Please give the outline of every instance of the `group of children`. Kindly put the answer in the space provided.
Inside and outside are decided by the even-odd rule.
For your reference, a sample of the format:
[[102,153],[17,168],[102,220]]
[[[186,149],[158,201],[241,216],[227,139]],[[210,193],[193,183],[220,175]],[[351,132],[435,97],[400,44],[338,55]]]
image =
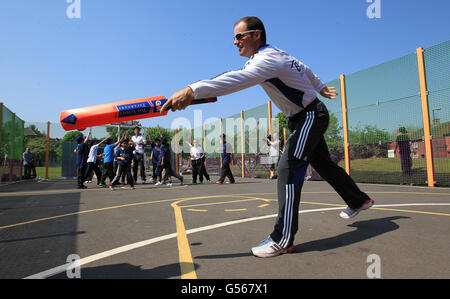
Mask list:
[[[97,183],[103,187],[108,187],[105,180],[109,178],[109,187],[112,191],[117,184],[125,184],[125,178],[132,189],[137,181],[138,171],[139,165],[142,184],[146,184],[145,169],[145,156],[144,147],[147,143],[145,137],[140,134],[140,128],[135,126],[134,131],[135,135],[128,139],[128,132],[124,133],[121,139],[118,133],[115,144],[110,135],[98,143],[91,141],[89,148],[88,141],[91,134],[90,131],[86,137],[80,136],[76,138],[77,148],[74,150],[77,155],[76,162],[78,181],[78,188],[83,189],[87,188],[84,184],[95,173],[97,177]],[[172,170],[171,163],[171,155],[170,146],[166,138],[160,134],[160,137],[153,142],[149,133],[148,137],[152,148],[153,182],[156,185],[163,185],[162,173],[165,172],[164,181],[168,181],[167,186],[172,186],[172,176],[177,177],[183,184],[183,177],[177,174]],[[98,154],[98,148],[104,142],[106,145],[102,154]],[[99,164],[103,157],[103,165],[101,170]]]
[[[83,183],[91,181],[94,172],[97,178],[97,184],[105,188],[108,187],[105,180],[109,178],[109,187],[112,191],[117,184],[125,184],[125,178],[132,190],[137,180],[139,165],[142,184],[146,184],[145,169],[145,153],[144,148],[148,143],[144,136],[140,134],[140,127],[134,127],[134,136],[128,139],[128,131],[124,133],[122,137],[118,134],[115,144],[110,135],[98,143],[94,140],[90,142],[88,147],[88,141],[91,134],[90,131],[86,137],[80,136],[76,138],[77,147],[74,151],[77,155],[76,162],[78,182],[78,188],[83,189],[87,188]],[[166,138],[161,135],[153,142],[150,134],[148,134],[149,143],[152,149],[153,181],[156,186],[163,185],[172,186],[172,177],[176,177],[183,184],[183,177],[174,171],[171,164],[171,153],[170,146]],[[197,177],[199,177],[200,184],[203,184],[203,177],[210,181],[205,165],[206,154],[195,139],[192,145],[188,143],[190,147],[191,160],[193,179],[193,184],[197,184]],[[221,154],[222,166],[219,180],[215,183],[223,184],[227,176],[230,183],[236,183],[231,171],[230,166],[233,157],[231,145],[227,143],[225,134],[221,134]],[[103,154],[98,154],[98,147],[105,142]],[[163,172],[165,173],[163,181]],[[99,162],[103,159],[103,163]]]

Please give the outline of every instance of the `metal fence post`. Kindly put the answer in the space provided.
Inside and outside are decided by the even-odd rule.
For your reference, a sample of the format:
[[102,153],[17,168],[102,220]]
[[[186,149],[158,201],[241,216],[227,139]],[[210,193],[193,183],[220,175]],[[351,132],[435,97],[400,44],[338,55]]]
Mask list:
[[[219,125],[220,123],[219,129],[220,127],[220,137],[222,136],[223,132],[223,120],[224,119],[220,118],[220,122]],[[222,159],[220,155],[219,159],[220,163],[220,168],[222,168]],[[220,138],[219,139],[220,141]]]
[[[20,178],[21,180],[23,176],[22,175],[24,166],[23,168],[23,164],[24,162],[23,158],[23,154],[21,154],[20,157],[20,168],[19,172],[20,174]],[[23,139],[22,143],[22,147],[21,151],[23,152],[25,149],[25,143],[24,136],[22,136]],[[25,128],[25,122],[26,121],[22,120],[22,127]]]
[[245,178],[245,141],[244,134],[245,136],[244,129],[244,112],[242,109],[240,114],[241,120],[241,172],[242,178]]
[[425,151],[427,166],[427,179],[429,187],[435,187],[434,176],[434,169],[432,148],[431,141],[430,126],[430,122],[428,100],[428,94],[426,77],[425,72],[424,57],[423,53],[424,49],[421,47],[416,49],[418,65],[418,70],[420,86],[420,92],[422,108],[422,115],[424,134]]
[[10,169],[9,176],[9,180],[10,182],[13,181],[14,170],[15,152],[15,113],[12,113],[11,132],[11,148],[9,158]]
[[175,171],[178,176],[179,172],[179,163],[178,148],[179,144],[178,137],[178,128],[176,128],[175,131]]
[[348,121],[347,104],[346,91],[345,76],[346,75],[342,74],[340,75],[341,97],[342,115],[343,121],[344,144],[345,164],[345,168],[346,172],[350,175],[350,169],[351,171],[350,164],[349,146],[348,125]]
[[[2,143],[3,127],[3,106],[4,106],[2,102],[0,102],[0,155],[2,152]],[[0,157],[0,160],[4,158],[2,157]]]
[[49,176],[49,159],[50,141],[50,122],[47,122],[47,128],[46,145],[46,154],[45,179],[48,180]]
[[269,131],[269,135],[272,135],[272,105],[270,99],[268,102],[268,115],[269,121],[268,119]]

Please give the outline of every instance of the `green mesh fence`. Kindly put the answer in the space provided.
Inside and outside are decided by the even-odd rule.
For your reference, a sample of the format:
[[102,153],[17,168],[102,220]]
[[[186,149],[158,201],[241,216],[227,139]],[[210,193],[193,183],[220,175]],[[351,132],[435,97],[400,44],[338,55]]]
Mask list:
[[325,104],[328,110],[330,115],[330,119],[329,126],[325,135],[330,154],[334,156],[336,161],[344,161],[344,144],[343,127],[342,116],[341,95],[341,91],[340,80],[334,80],[326,83],[327,87],[335,87],[338,94],[337,99],[327,99],[322,97],[318,95],[319,99]]
[[430,127],[432,138],[432,149],[434,166],[435,180],[437,185],[443,185],[450,186],[450,109],[447,107],[450,102],[450,40],[424,50],[424,60],[427,83],[430,121],[431,121]]
[[[207,123],[202,127],[198,126],[192,129],[192,139],[196,139],[203,147],[207,155],[207,169],[210,174],[219,174],[221,145],[220,147],[220,133],[225,134],[227,142],[232,146],[234,157],[234,162],[231,169],[235,176],[241,176],[243,163],[242,158],[242,152],[244,151],[246,170],[248,176],[253,176],[258,170],[257,164],[261,164],[255,158],[267,154],[269,150],[265,141],[269,132],[268,106],[267,103],[243,112],[244,130],[244,146],[242,146],[242,135],[241,112],[230,116],[220,116],[223,118]],[[184,147],[181,156],[183,166],[190,163],[189,150]],[[264,169],[264,173],[268,172]]]
[[13,158],[16,160],[21,160],[24,149],[24,121],[19,118],[16,115],[15,119],[14,132],[14,153]]
[[1,132],[0,155],[1,159],[0,170],[0,182],[20,180],[22,176],[21,172],[22,170],[22,156],[24,149],[24,128],[23,121],[4,105],[0,103],[1,109],[1,127],[0,125]]
[[266,140],[269,133],[269,119],[268,104],[266,103],[245,111],[244,112],[244,144],[245,142],[244,151],[245,175],[248,177],[269,177],[270,173],[268,169],[268,165],[264,162],[268,156],[269,149]]
[[[351,175],[357,182],[386,183],[425,184],[426,180],[426,160],[418,148],[413,150],[411,142],[421,143],[423,137],[419,132],[423,132],[418,71],[416,54],[410,54],[347,76],[346,82],[349,132],[349,142],[351,165]],[[400,136],[399,129],[403,132]]]
[[245,111],[244,112],[244,124],[245,140],[244,138],[245,146],[245,154],[260,154],[267,153],[268,149],[265,141],[269,132],[269,124],[268,107],[267,103]]
[[220,119],[215,120],[217,121],[210,122],[206,124],[205,125],[205,135],[204,150],[207,154],[209,159],[210,158],[216,158],[220,156],[220,154],[218,151],[220,144],[219,136],[220,134],[221,127],[220,123]]
[[233,148],[233,152],[235,155],[239,153],[241,153],[241,147],[242,149],[241,142],[241,117],[240,113],[225,117],[227,118],[222,118],[222,131],[226,136],[226,141],[231,144],[232,148]]
[[357,182],[386,183],[425,184],[427,179],[426,166],[423,138],[423,127],[421,117],[421,102],[419,96],[413,96],[401,99],[383,102],[372,105],[349,109],[349,141],[351,165],[351,175]]
[[[219,137],[221,128],[220,119],[215,120],[215,121],[204,124],[204,134],[205,138],[203,144],[203,148],[206,154],[206,166],[207,172],[210,174],[218,175],[220,166],[220,154],[219,150],[220,145],[220,141]],[[190,155],[186,158],[190,160]]]
[[[417,58],[417,54],[413,53],[390,61],[346,76],[346,84],[351,175],[358,182],[426,185],[427,181],[427,171]],[[190,162],[189,149],[183,142],[197,139],[203,146],[208,158],[207,163],[208,171],[213,174],[218,174],[220,165],[220,133],[225,133],[235,155],[235,164],[231,167],[235,175],[240,176],[243,163],[248,177],[267,177],[269,172],[262,159],[268,152],[266,138],[269,133],[268,107],[266,103],[244,111],[244,133],[241,127],[241,114],[239,113],[210,122],[202,126],[198,125],[188,132],[185,139],[179,140],[179,167],[188,167]],[[450,111],[447,107],[450,96],[450,40],[424,50],[424,59],[427,83],[433,160],[436,186],[450,186]],[[43,167],[45,160],[45,142],[48,123],[24,123],[7,108],[3,106],[1,116],[1,145],[0,152],[2,161],[0,172],[2,180],[8,180],[15,176],[20,177],[18,171],[24,147],[30,145],[36,149],[38,160],[38,166]],[[335,87],[339,95],[335,100],[320,98],[326,105],[330,114],[330,123],[325,136],[332,157],[343,167],[344,163],[344,144],[340,79],[327,82],[329,87]],[[63,162],[71,164],[70,159],[74,159],[72,144],[63,144],[62,140],[67,133],[61,128],[60,124],[50,124],[50,177],[60,177]],[[116,130],[103,127],[90,128],[93,138],[100,140]],[[150,147],[146,146],[147,160],[151,158]],[[241,143],[242,134],[244,134],[244,147]],[[242,147],[244,151],[244,162],[241,157]],[[173,134],[168,132],[170,140]],[[87,135],[88,129],[82,134]]]
[[[417,55],[413,53],[373,67],[346,76],[346,84],[349,132],[349,140],[351,175],[357,182],[418,184],[423,185],[427,184],[427,169],[418,72]],[[429,109],[435,182],[439,186],[450,186],[450,114],[446,104],[449,102],[450,94],[449,74],[450,70],[450,40],[424,50],[424,60],[428,92]],[[331,154],[337,155],[343,167],[343,158],[342,110],[340,96],[336,101],[320,98],[325,102],[330,113],[330,125],[326,134],[327,141]],[[327,86],[335,86],[340,95],[340,80],[328,81]]]

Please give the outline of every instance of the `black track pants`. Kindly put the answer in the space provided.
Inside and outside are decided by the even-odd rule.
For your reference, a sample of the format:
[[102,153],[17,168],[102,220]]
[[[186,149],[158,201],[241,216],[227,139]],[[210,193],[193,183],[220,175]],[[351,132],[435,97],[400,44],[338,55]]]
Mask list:
[[290,119],[288,125],[291,132],[285,146],[285,150],[280,159],[278,166],[278,193],[279,211],[271,238],[283,248],[289,247],[293,243],[294,237],[298,229],[298,216],[301,190],[308,165],[312,165],[322,178],[330,184],[351,208],[360,208],[369,197],[359,189],[350,176],[340,167],[331,160],[327,145],[323,136],[327,129],[329,121],[329,115],[325,105],[320,100],[316,99],[301,112]]

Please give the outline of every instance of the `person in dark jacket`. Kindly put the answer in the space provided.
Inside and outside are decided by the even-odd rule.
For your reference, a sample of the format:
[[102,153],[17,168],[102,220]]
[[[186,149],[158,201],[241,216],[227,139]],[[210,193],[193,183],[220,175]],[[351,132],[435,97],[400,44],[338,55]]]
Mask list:
[[219,179],[216,183],[219,184],[223,184],[225,177],[228,177],[229,181],[231,184],[235,183],[235,180],[233,176],[232,172],[230,168],[230,164],[233,158],[232,148],[230,144],[226,142],[226,135],[222,133],[221,138],[221,158],[222,160],[221,175]]
[[153,141],[151,136],[149,132],[148,134],[148,137],[149,143],[152,149],[151,148],[152,154],[152,160],[151,158],[152,166],[152,174],[153,182],[151,183],[156,183],[157,181],[157,177],[156,173],[157,167],[158,162],[161,149],[161,140],[158,138],[155,139],[155,141]]
[[[171,164],[172,160],[172,156],[171,149],[170,145],[165,137],[161,137],[161,144],[159,157],[157,167],[156,173],[158,181],[155,185],[161,185],[167,182],[167,186],[172,187],[172,176],[177,178],[183,185],[184,178],[173,169]],[[162,178],[162,173],[163,169],[165,174],[163,183],[161,180]]]
[[88,188],[84,185],[86,169],[87,169],[87,160],[89,152],[88,145],[87,147],[87,142],[91,134],[91,132],[89,132],[85,139],[83,136],[78,136],[76,139],[77,145],[78,143],[76,150],[75,148],[76,156],[77,177],[78,183],[78,189],[84,189]]
[[129,139],[125,139],[121,141],[120,146],[117,150],[117,163],[118,165],[116,174],[113,180],[110,184],[110,189],[113,190],[115,185],[119,184],[120,178],[125,174],[127,178],[127,181],[130,185],[131,189],[134,189],[134,183],[133,178],[131,172],[131,166],[133,159],[133,152],[134,148],[131,146],[129,146]]
[[160,154],[159,154],[156,172],[157,180],[159,181],[154,185],[158,186],[163,184],[162,181],[162,174],[163,170],[165,171],[165,175],[168,181],[167,186],[172,186],[172,179],[171,181],[172,172],[170,162],[171,164],[170,150],[169,146],[165,137],[162,137],[161,140]]
[[[396,144],[394,152],[398,149],[399,151],[400,159],[401,163],[402,175],[403,177],[410,176],[411,176],[412,161],[411,156],[410,143],[410,139],[408,135],[408,133],[405,127],[400,127],[398,130],[398,135],[396,138]],[[402,182],[402,185],[407,184],[404,182]]]

